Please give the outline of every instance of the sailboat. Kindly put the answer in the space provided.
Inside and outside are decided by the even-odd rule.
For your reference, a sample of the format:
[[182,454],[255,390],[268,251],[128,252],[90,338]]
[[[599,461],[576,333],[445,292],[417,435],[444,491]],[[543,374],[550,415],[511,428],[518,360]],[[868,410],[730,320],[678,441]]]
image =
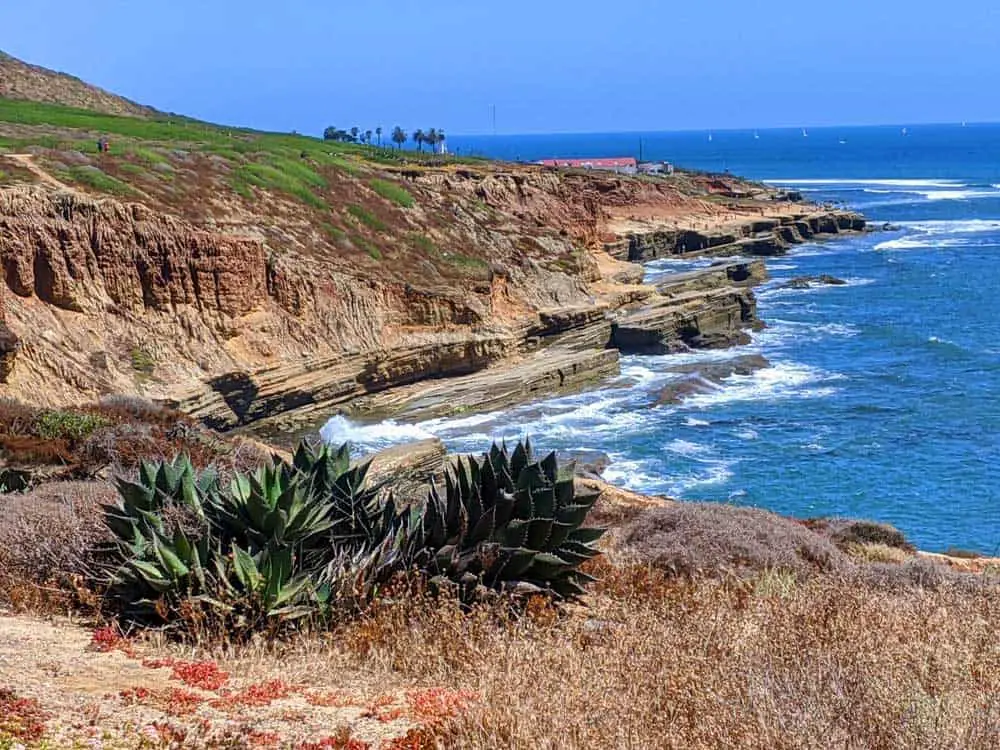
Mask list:
[[713,134],[710,132],[708,135],[708,141],[711,142],[713,141]]
[[757,131],[755,130],[753,134],[753,138],[758,141],[760,137]]
[[802,130],[802,136],[804,137],[808,137],[808,134],[806,129],[804,127]]
[[908,131],[906,127],[903,127],[901,131],[901,133],[903,136],[907,136],[908,135]]

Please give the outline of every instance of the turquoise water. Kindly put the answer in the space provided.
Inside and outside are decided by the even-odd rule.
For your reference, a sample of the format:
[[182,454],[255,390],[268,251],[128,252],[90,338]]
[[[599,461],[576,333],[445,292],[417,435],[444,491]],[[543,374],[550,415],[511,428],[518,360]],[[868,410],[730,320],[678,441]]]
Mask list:
[[[643,136],[645,156],[696,168],[722,170],[796,187],[815,200],[840,202],[862,210],[871,220],[897,223],[899,230],[797,247],[788,256],[767,261],[773,280],[758,290],[760,316],[770,325],[747,346],[727,351],[622,359],[622,376],[598,390],[487,415],[409,425],[353,425],[335,417],[325,430],[331,440],[353,439],[363,450],[436,434],[455,450],[481,451],[492,438],[530,435],[542,448],[603,451],[612,457],[607,479],[636,490],[759,506],[795,516],[844,515],[892,522],[923,548],[940,550],[952,546],[993,553],[1000,547],[1000,491],[992,469],[1000,463],[1000,303],[1000,126],[953,127],[857,128],[758,132],[685,133]],[[638,135],[452,139],[449,144],[506,158],[614,155],[636,152]],[[772,365],[751,375],[735,375],[677,405],[657,405],[657,391],[681,376],[666,369],[679,363],[723,359],[746,353],[762,353]],[[780,283],[796,276],[830,274],[848,281],[845,286],[780,290]],[[647,267],[650,278],[690,265],[662,260]]]

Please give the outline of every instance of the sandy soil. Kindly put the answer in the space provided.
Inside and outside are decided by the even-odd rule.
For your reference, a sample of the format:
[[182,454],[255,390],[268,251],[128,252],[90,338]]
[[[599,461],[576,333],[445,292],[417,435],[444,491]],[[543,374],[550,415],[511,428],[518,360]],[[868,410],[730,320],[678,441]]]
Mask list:
[[[187,736],[185,747],[297,747],[304,742],[321,742],[329,736],[349,736],[365,744],[356,747],[384,748],[422,722],[410,709],[414,690],[388,675],[356,673],[342,669],[317,671],[304,656],[281,659],[281,674],[274,674],[276,660],[252,657],[216,665],[229,675],[222,686],[200,684],[188,676],[180,680],[173,666],[158,664],[171,659],[211,672],[217,663],[186,661],[176,648],[123,645],[104,652],[93,644],[94,631],[65,619],[43,620],[0,612],[0,687],[13,691],[19,699],[34,699],[45,715],[45,739],[51,747],[99,747],[106,748],[161,747],[156,741]],[[240,739],[246,744],[212,745],[227,737]],[[141,745],[142,736],[155,743]]]

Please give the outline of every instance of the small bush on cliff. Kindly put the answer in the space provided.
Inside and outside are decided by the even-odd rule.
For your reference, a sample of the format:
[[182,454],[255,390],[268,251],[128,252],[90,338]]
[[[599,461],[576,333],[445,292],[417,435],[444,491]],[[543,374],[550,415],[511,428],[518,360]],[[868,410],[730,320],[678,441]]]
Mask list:
[[143,375],[148,376],[152,375],[155,369],[155,360],[151,354],[143,349],[137,348],[133,348],[130,353],[130,360],[133,370]]
[[401,207],[406,208],[412,208],[415,202],[413,196],[402,187],[395,183],[380,179],[372,179],[369,183],[369,187],[379,195]]
[[35,428],[35,435],[44,440],[56,440],[79,441],[89,436],[96,430],[109,424],[108,420],[99,414],[61,410],[43,411],[37,418]]
[[101,504],[114,500],[114,489],[103,482],[56,482],[23,494],[0,496],[0,597],[14,604],[14,590],[26,592],[28,587],[62,587],[73,577],[83,578],[93,573],[103,546],[110,541],[109,532],[101,520]]

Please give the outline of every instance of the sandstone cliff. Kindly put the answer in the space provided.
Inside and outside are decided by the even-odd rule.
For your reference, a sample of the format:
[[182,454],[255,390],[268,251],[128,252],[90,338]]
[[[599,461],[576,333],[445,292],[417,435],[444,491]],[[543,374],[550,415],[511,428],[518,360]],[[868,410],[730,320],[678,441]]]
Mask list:
[[[738,201],[712,196],[706,176],[682,173],[661,180],[395,153],[292,136],[232,130],[154,114],[136,119],[58,111],[59,128],[38,123],[38,111],[6,99],[0,110],[0,260],[4,314],[0,320],[0,395],[44,405],[87,402],[107,393],[134,393],[173,403],[217,428],[229,428],[292,415],[319,423],[333,412],[425,415],[496,406],[582,386],[617,372],[618,352],[660,352],[688,346],[721,346],[740,342],[755,323],[755,301],[738,265],[659,288],[642,284],[641,262],[666,253],[771,254],[816,233],[855,228],[855,219],[788,202],[759,185]],[[111,151],[97,151],[94,138],[114,135]],[[44,81],[56,88],[73,83],[51,74]],[[0,71],[23,70],[7,60]]]

